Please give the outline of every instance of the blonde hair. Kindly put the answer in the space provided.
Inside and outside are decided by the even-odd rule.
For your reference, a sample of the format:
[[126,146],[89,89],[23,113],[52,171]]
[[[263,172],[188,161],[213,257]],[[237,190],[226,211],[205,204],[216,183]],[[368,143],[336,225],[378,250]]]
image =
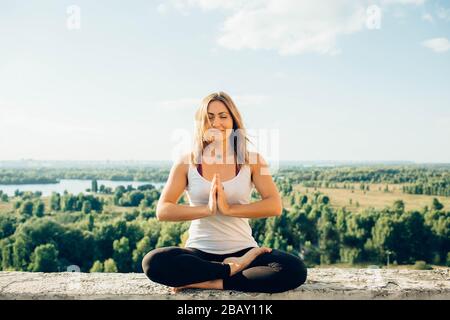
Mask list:
[[221,101],[227,108],[233,120],[233,131],[230,137],[229,143],[234,146],[234,153],[236,156],[238,166],[248,164],[250,163],[250,159],[247,142],[251,142],[245,129],[241,115],[235,104],[229,95],[221,91],[219,92],[210,94],[204,98],[203,98],[200,106],[195,113],[195,122],[196,120],[193,146],[193,150],[190,155],[191,163],[196,164],[201,163],[203,151],[207,145],[211,143],[211,141],[207,140],[205,134],[209,127],[211,127],[211,123],[208,116],[207,109],[209,105],[212,101]]

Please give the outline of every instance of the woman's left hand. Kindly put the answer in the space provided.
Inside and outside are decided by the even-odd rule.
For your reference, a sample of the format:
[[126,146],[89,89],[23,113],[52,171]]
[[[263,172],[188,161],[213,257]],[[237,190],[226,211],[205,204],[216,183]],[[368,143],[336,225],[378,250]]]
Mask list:
[[222,184],[221,179],[219,174],[217,174],[216,182],[217,184],[217,202],[218,210],[224,215],[229,215],[230,213],[230,206],[227,201],[226,196],[223,185]]

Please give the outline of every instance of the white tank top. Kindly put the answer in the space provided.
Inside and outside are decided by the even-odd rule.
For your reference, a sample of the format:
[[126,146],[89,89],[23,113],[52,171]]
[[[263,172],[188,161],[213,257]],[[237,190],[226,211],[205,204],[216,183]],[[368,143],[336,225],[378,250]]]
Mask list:
[[[191,221],[189,229],[189,237],[185,246],[195,248],[209,253],[220,254],[232,253],[250,247],[258,247],[257,243],[253,237],[251,228],[249,224],[248,218],[242,218],[226,216],[218,211],[216,215]],[[237,175],[233,179],[222,182],[227,199],[229,204],[249,204],[253,185],[251,179],[251,171],[249,165],[243,165]],[[205,179],[197,170],[195,165],[189,163],[188,178],[188,183],[185,190],[191,206],[206,205],[208,202],[211,182]]]

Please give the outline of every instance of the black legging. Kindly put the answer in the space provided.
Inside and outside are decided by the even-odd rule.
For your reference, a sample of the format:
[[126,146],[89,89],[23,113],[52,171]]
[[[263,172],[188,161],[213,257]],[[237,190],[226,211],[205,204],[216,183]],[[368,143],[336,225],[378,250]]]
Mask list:
[[221,255],[208,253],[194,248],[184,248],[172,246],[155,249],[146,254],[142,261],[142,268],[147,277],[154,282],[173,287],[178,287],[201,282],[218,279],[223,279],[223,289],[251,292],[260,292],[271,293],[282,292],[296,288],[306,281],[307,270],[302,260],[298,257],[282,251],[274,249],[269,253],[265,253],[259,256],[245,269],[230,277],[230,266],[221,262],[228,257],[240,257],[252,248],[247,248],[234,253]]

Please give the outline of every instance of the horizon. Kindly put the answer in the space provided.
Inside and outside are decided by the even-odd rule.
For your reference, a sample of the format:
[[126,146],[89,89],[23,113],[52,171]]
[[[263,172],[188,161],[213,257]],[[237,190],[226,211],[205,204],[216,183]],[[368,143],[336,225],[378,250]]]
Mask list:
[[[326,163],[331,164],[381,164],[418,165],[450,165],[450,162],[419,162],[408,160],[343,160],[321,159],[313,160],[281,159],[277,161],[281,164],[285,163],[314,164],[322,164]],[[6,164],[11,163],[46,163],[50,164],[55,163],[79,163],[84,164],[90,163],[95,164],[110,163],[112,164],[129,163],[143,164],[148,163],[173,163],[173,160],[169,159],[146,159],[142,160],[126,159],[118,159],[110,160],[106,159],[102,160],[67,160],[61,159],[57,160],[35,159],[18,159],[16,160],[0,160],[0,168]],[[271,166],[275,161],[268,161]]]

